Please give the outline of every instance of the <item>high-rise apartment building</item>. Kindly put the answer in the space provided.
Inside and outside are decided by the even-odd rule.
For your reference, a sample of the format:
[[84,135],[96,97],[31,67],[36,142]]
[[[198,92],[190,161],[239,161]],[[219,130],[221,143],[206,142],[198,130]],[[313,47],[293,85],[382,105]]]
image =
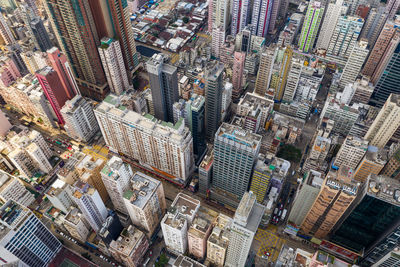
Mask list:
[[355,199],[359,190],[359,186],[357,182],[353,180],[353,170],[347,167],[342,166],[339,170],[334,172],[332,171],[328,173],[322,185],[318,195],[311,208],[305,217],[301,225],[301,231],[309,235],[313,235],[318,238],[324,238],[328,235],[340,218],[350,206]]
[[83,95],[97,99],[103,99],[108,91],[105,74],[101,65],[101,61],[97,49],[100,43],[89,4],[88,0],[80,0],[74,3],[66,0],[46,0],[44,4],[56,37],[62,50],[67,57]]
[[[211,46],[211,51],[212,55],[216,58],[220,58],[222,50],[223,49],[221,49],[225,41],[226,33],[223,27],[224,26],[214,26],[211,30],[212,39]],[[219,2],[224,2],[220,0],[219,0]]]
[[251,179],[250,190],[256,197],[258,203],[263,203],[271,184],[271,180],[273,176],[282,176],[282,177],[286,176],[290,166],[290,162],[280,158],[275,157],[273,158],[269,154],[267,158],[263,154],[259,154],[259,157],[254,167],[253,175]]
[[199,166],[198,173],[199,171],[199,192],[204,195],[207,194],[208,190],[211,186],[211,182],[213,167],[213,162],[214,158],[213,151],[211,148],[204,157],[202,161]]
[[109,198],[107,191],[101,178],[100,172],[105,164],[105,160],[101,158],[96,158],[90,155],[86,155],[80,161],[79,163],[75,165],[75,170],[80,180],[87,183],[95,188],[105,204]]
[[106,208],[99,194],[96,189],[87,183],[80,181],[78,181],[74,184],[73,189],[72,198],[82,212],[85,218],[95,232],[98,232],[106,219],[108,213]]
[[336,56],[342,58],[348,58],[354,46],[357,41],[365,20],[361,19],[363,18],[348,16],[341,16],[339,18],[328,45],[327,52],[328,55]]
[[9,45],[15,43],[16,41],[13,34],[12,33],[8,24],[3,15],[4,14],[0,14],[0,35],[4,41],[6,45]]
[[37,71],[51,64],[50,63],[50,62],[46,52],[36,51],[35,52],[31,51],[27,51],[20,54],[29,72],[34,75]]
[[207,241],[207,260],[215,266],[220,267],[224,266],[224,264],[229,242],[230,228],[233,219],[223,214],[219,214],[215,221],[213,229]]
[[222,104],[223,82],[224,65],[218,61],[214,61],[209,63],[206,67],[206,73],[205,77],[206,81],[205,98],[205,116],[206,136],[209,140],[213,139],[216,131],[217,131],[221,121]]
[[141,265],[144,256],[147,252],[149,248],[149,242],[143,232],[131,225],[129,227],[123,230],[120,235],[116,240],[111,241],[109,250],[114,259],[115,259],[119,262],[123,262],[127,267],[136,267]]
[[392,19],[396,14],[399,9],[400,5],[400,1],[398,0],[389,0],[388,2],[387,0],[386,11],[388,15],[388,19]]
[[218,213],[210,209],[200,207],[200,208],[197,214],[188,230],[188,250],[189,254],[194,256],[197,259],[202,259],[206,256],[207,242],[212,230],[215,221],[218,215]]
[[65,121],[61,113],[61,109],[65,104],[68,99],[70,99],[67,93],[67,89],[63,85],[60,80],[58,75],[55,70],[48,66],[36,72],[36,76],[47,97],[60,125],[64,125]]
[[[273,88],[276,88],[275,93],[274,99],[278,101],[281,101],[283,96],[286,85],[288,75],[293,55],[293,51],[291,47],[289,46],[284,49],[284,52],[282,60],[280,63],[279,70],[277,76],[277,85]],[[270,87],[272,87],[272,79],[270,82]]]
[[335,166],[339,167],[344,166],[348,167],[353,170],[355,170],[367,151],[368,147],[368,141],[361,139],[357,137],[348,135],[341,146],[336,156],[334,163]]
[[234,55],[233,69],[232,80],[233,87],[232,96],[235,99],[239,99],[241,95],[243,87],[243,77],[244,65],[246,56],[246,52],[235,52]]
[[178,253],[184,254],[188,247],[188,230],[196,215],[200,207],[200,201],[182,193],[178,193],[170,208],[167,213],[164,217],[161,222],[161,227],[163,234],[165,243],[167,248]]
[[63,246],[60,242],[42,223],[32,212],[32,211],[16,202],[10,200],[1,206],[0,211],[0,222],[1,226],[0,233],[0,247],[12,254],[20,260],[23,266],[29,266],[36,267],[47,266],[60,250]]
[[27,207],[35,201],[35,198],[33,194],[25,188],[23,184],[19,180],[19,179],[1,170],[0,171],[0,198],[4,203],[10,200],[14,201],[26,207]]
[[123,196],[126,208],[133,224],[143,230],[149,238],[151,237],[165,214],[166,206],[164,190],[161,182],[142,173],[136,172],[130,180],[130,187],[124,191]]
[[381,107],[388,98],[391,93],[399,94],[400,92],[399,88],[400,78],[398,74],[399,67],[400,61],[400,34],[397,46],[393,52],[383,71],[376,84],[375,89],[372,95],[370,100],[370,104]]
[[299,46],[299,50],[307,53],[312,51],[314,44],[320,25],[324,12],[324,7],[321,2],[313,1],[309,3],[301,32],[298,45]]
[[165,63],[164,64],[165,57],[161,54],[155,54],[150,60],[146,62],[147,70],[149,74],[150,87],[151,89],[154,108],[156,118],[168,122],[173,122],[173,112],[172,108],[173,104],[179,100],[179,95],[177,75],[177,69],[175,66]]
[[398,197],[398,191],[400,187],[399,181],[383,176],[371,175],[363,188],[359,193],[359,197],[351,209],[347,211],[336,227],[331,236],[330,241],[359,253],[363,253],[363,259],[359,261],[359,265],[364,266],[371,266],[399,244],[399,230],[400,223],[398,217],[400,207]]
[[380,174],[392,178],[397,179],[399,178],[400,168],[400,150],[395,146],[390,148],[388,155],[388,159],[387,163],[382,170]]
[[[130,14],[126,0],[111,0],[107,1],[108,9],[110,16],[115,36],[119,40],[124,61],[125,65],[127,71],[130,72],[130,77],[133,73],[133,72],[139,64],[139,60],[134,39],[133,28],[130,19]],[[102,36],[98,38],[106,37]],[[110,37],[115,37],[113,36],[107,36]]]
[[32,30],[34,37],[36,40],[39,46],[40,50],[44,52],[53,47],[46,29],[41,18],[39,17],[34,17],[30,22],[30,27]]
[[385,165],[387,161],[387,154],[385,150],[381,149],[379,149],[373,146],[369,146],[367,151],[364,157],[358,165],[358,166],[355,170],[354,179],[361,182],[365,182],[370,174],[377,175],[378,175]]
[[261,54],[260,57],[260,62],[258,70],[257,75],[254,92],[259,95],[264,96],[268,90],[272,73],[273,65],[275,61],[277,50],[274,46],[270,46],[270,47],[264,49]]
[[344,5],[343,4],[343,0],[336,0],[336,2],[334,3],[329,3],[323,20],[316,45],[316,48],[327,49],[328,49],[330,40],[334,32],[340,16],[345,15],[347,11],[348,7]]
[[66,87],[66,93],[71,100],[75,95],[80,94],[80,91],[74,76],[73,71],[70,65],[67,60],[67,57],[62,53],[61,53],[59,49],[54,47],[47,51],[47,56],[51,66],[57,73],[62,84],[65,89]]
[[357,78],[360,73],[360,71],[368,55],[369,51],[367,47],[369,42],[365,39],[361,39],[359,42],[355,43],[350,53],[347,61],[342,73],[340,80],[340,87],[345,88],[349,83],[353,83]]
[[242,128],[249,131],[253,133],[257,133],[263,129],[264,129],[267,122],[273,109],[273,100],[267,98],[253,93],[246,93],[244,97],[241,98],[239,103],[238,103],[236,112],[237,116],[243,118]]
[[250,12],[251,5],[251,1],[247,0],[233,0],[231,3],[232,7],[231,8],[231,35],[235,36],[237,34],[243,30],[248,24]]
[[237,209],[234,216],[231,227],[231,232],[229,238],[229,243],[226,256],[225,266],[230,267],[244,267],[248,256],[253,239],[263,216],[265,207],[257,203],[255,194],[254,196],[251,192],[246,192],[243,196]]
[[381,6],[377,8],[371,8],[370,10],[362,31],[361,34],[361,38],[364,38],[368,40],[368,43],[370,47],[374,47],[376,41],[381,31],[387,20],[388,15],[384,6]]
[[212,186],[224,191],[227,191],[235,197],[234,201],[239,202],[243,195],[247,190],[249,185],[253,167],[257,159],[261,143],[261,136],[242,129],[243,128],[225,123],[223,123],[215,135],[214,144],[214,152],[213,177]]
[[400,95],[391,93],[385,104],[380,111],[366,134],[364,138],[369,141],[369,145],[380,147],[378,148],[383,148],[392,137],[395,132],[400,125]]
[[[252,26],[252,34],[258,36],[266,37],[267,34],[269,29],[270,23],[272,23],[271,15],[273,7],[275,1],[273,0],[261,1],[263,0],[255,0],[254,2],[253,0],[252,12],[252,16],[251,20]],[[275,20],[277,15],[275,11]],[[242,1],[237,1],[240,2],[244,2]]]
[[2,136],[4,137],[7,133],[12,127],[12,126],[8,119],[2,111],[0,111],[0,136]]
[[319,171],[310,170],[306,173],[305,178],[300,186],[300,188],[293,203],[293,206],[288,217],[288,221],[293,223],[299,227],[304,220],[308,212],[312,207],[319,193],[324,182],[324,176]]
[[400,40],[399,38],[400,34],[399,24],[400,22],[399,20],[396,21],[388,20],[381,31],[377,40],[373,48],[372,49],[367,61],[364,66],[361,74],[371,77],[375,76],[379,78],[382,72],[385,65],[380,66],[385,63],[381,62],[389,56],[390,58],[390,49],[396,46],[394,44],[392,41],[394,39],[397,44]]
[[113,156],[105,165],[101,171],[101,176],[104,184],[106,188],[112,202],[115,210],[124,214],[128,214],[126,206],[123,195],[125,191],[129,188],[130,182],[131,177],[133,177],[133,172],[129,164],[123,162],[119,157]]
[[145,165],[157,170],[161,173],[167,173],[168,179],[172,179],[178,182],[183,182],[190,176],[193,166],[193,140],[189,129],[185,126],[182,117],[174,126],[172,123],[160,122],[150,114],[142,115],[127,109],[125,106],[119,105],[119,98],[110,94],[95,110],[95,114],[106,143],[112,151],[118,152],[135,159]]
[[80,212],[78,208],[72,207],[71,208],[66,214],[65,218],[63,222],[63,225],[67,230],[73,238],[75,238],[81,242],[84,243],[86,242],[87,238],[90,233],[90,226],[89,224],[84,217],[84,215]]
[[129,89],[129,83],[127,73],[125,67],[120,45],[119,41],[107,37],[101,38],[101,44],[98,49],[107,80],[111,92],[117,95],[121,95],[125,91]]
[[208,9],[209,7],[208,14],[208,31],[212,31],[215,26],[217,28],[222,27],[223,32],[226,32],[230,23],[230,7],[231,3],[230,1],[216,0],[210,0],[209,2]]
[[282,99],[283,102],[285,102],[289,103],[293,101],[296,91],[300,78],[304,64],[303,60],[299,58],[293,58],[291,61],[286,84]]
[[72,138],[80,141],[87,142],[98,132],[99,128],[98,124],[94,115],[94,113],[90,103],[84,99],[81,95],[77,95],[70,100],[66,101],[60,112],[65,122],[65,126],[64,127],[68,135]]
[[73,200],[72,197],[72,190],[71,185],[65,182],[60,179],[57,179],[50,187],[48,191],[46,192],[46,196],[53,206],[66,214],[68,213],[71,207],[75,205]]

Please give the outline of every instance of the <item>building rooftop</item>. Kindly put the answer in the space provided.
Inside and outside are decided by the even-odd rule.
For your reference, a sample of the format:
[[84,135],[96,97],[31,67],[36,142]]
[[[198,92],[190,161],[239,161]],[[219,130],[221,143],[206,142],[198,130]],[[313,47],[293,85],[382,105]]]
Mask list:
[[221,247],[227,248],[229,243],[229,235],[230,227],[232,223],[232,218],[222,214],[219,214],[217,218],[216,217],[215,225],[208,239],[208,242],[215,244]]
[[190,133],[189,129],[185,127],[183,118],[180,118],[176,124],[171,123],[158,120],[153,116],[149,114],[142,115],[134,111],[128,109],[120,104],[120,98],[115,95],[111,94],[106,97],[104,101],[98,105],[94,112],[101,112],[99,113],[109,114],[117,118],[123,124],[125,124],[131,127],[137,128],[143,131],[147,131],[150,135],[161,136],[163,139],[168,138],[168,140],[175,143],[180,144],[184,143],[184,141]]
[[195,217],[188,231],[189,232],[193,235],[194,235],[200,238],[204,238],[208,230],[214,222],[216,219],[218,215],[218,213],[210,209],[205,208],[201,206]]
[[74,187],[73,195],[74,197],[79,199],[85,194],[93,195],[95,193],[96,189],[89,184],[84,182],[80,180],[79,180],[75,182]]
[[148,202],[152,195],[156,192],[157,188],[161,185],[161,182],[151,177],[140,172],[136,172],[131,179],[131,188],[127,190],[122,194],[124,198],[130,201],[130,203],[142,209]]
[[68,185],[65,182],[60,179],[57,179],[51,186],[47,192],[46,194],[52,196],[56,196],[66,189],[64,188]]
[[78,95],[77,95],[70,100],[67,100],[61,110],[62,113],[70,114],[74,113],[76,109],[82,106],[86,101],[82,96]]
[[261,142],[262,136],[243,129],[240,127],[226,123],[222,123],[216,134],[216,136],[226,138],[233,141],[254,149],[255,149],[259,146]]
[[172,266],[175,267],[206,267],[206,266],[188,257],[183,255],[179,255],[175,261]]
[[68,160],[64,166],[64,167],[59,170],[57,174],[60,177],[64,177],[68,176],[69,173],[75,171],[75,168],[79,162],[81,162],[86,156],[87,155],[81,152],[75,152]]
[[257,230],[262,217],[264,213],[265,207],[257,203],[256,199],[256,195],[251,192],[246,192],[243,196],[235,213],[233,222],[238,224],[255,233]]
[[212,165],[214,158],[214,151],[213,149],[209,149],[207,152],[207,153],[200,165],[199,168],[201,168],[207,171],[209,171],[209,170]]
[[110,179],[118,180],[120,177],[119,171],[120,169],[124,164],[124,162],[119,158],[115,156],[114,156],[106,163],[101,171],[101,174],[104,176],[112,178]]
[[19,227],[20,223],[21,223],[28,217],[31,212],[29,209],[11,200],[10,200],[3,204],[0,208],[0,225],[4,227],[0,227],[0,240],[12,229]]
[[350,195],[355,196],[359,190],[360,184],[359,182],[353,179],[354,173],[352,169],[346,166],[341,166],[338,171],[334,171],[332,170],[327,174],[326,181],[326,185],[333,189],[337,190],[341,190],[345,192]]
[[119,253],[125,256],[127,256],[131,255],[132,251],[136,250],[141,243],[141,242],[145,237],[144,233],[132,225],[129,225],[129,227],[123,230],[120,235],[116,240],[111,241],[110,246],[110,247]]
[[82,222],[83,215],[79,210],[78,208],[72,208],[65,217],[65,220],[72,224],[77,225],[81,220]]
[[396,206],[400,206],[400,181],[386,176],[381,175],[377,175],[371,174],[369,177],[368,181],[367,194],[374,197],[391,204]]

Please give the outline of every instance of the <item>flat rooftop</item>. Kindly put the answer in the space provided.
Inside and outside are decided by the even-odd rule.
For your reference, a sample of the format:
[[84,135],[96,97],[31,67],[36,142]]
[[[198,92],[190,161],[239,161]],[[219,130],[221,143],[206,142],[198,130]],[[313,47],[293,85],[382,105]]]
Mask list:
[[174,210],[176,212],[170,212],[173,213],[179,213],[183,215],[192,216],[196,211],[200,205],[200,201],[185,194],[181,193],[179,193],[176,197],[172,204],[170,209]]
[[373,197],[396,206],[400,206],[400,181],[386,176],[381,175],[377,175],[371,174],[368,180],[367,194]]
[[179,255],[175,261],[173,265],[173,267],[206,267],[206,266],[188,257],[183,255]]
[[223,137],[254,149],[261,144],[262,136],[243,129],[243,128],[233,125],[227,123],[223,123],[220,127],[217,132],[218,137]]
[[142,209],[147,203],[151,197],[156,191],[161,182],[145,174],[137,171],[131,179],[131,187],[122,194],[124,198],[130,201],[130,203]]

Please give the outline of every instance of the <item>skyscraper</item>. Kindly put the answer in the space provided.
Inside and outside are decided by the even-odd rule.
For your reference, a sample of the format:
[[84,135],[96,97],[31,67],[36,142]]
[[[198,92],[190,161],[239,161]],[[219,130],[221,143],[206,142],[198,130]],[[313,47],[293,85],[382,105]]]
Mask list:
[[324,12],[324,7],[320,2],[314,1],[309,3],[306,15],[304,21],[300,36],[298,45],[300,51],[307,52],[311,52],[314,45],[315,39],[319,29],[320,25]]
[[385,165],[387,161],[387,152],[382,149],[377,149],[379,148],[373,146],[369,146],[367,151],[364,157],[360,162],[355,170],[355,172],[354,179],[361,182],[365,182],[370,174],[378,175]]
[[332,171],[328,173],[322,185],[319,193],[311,208],[307,214],[301,225],[301,231],[306,234],[313,235],[318,238],[324,238],[328,235],[340,218],[350,206],[355,199],[360,186],[353,180],[353,171],[347,167],[342,167],[337,171]]
[[[1,226],[0,235],[0,247],[13,255],[23,262],[23,265],[35,267],[47,266],[50,262],[57,254],[62,247],[60,242],[42,223],[29,209],[11,200],[1,206],[0,211],[0,222]],[[4,256],[2,251],[2,257]]]
[[126,214],[128,214],[128,212],[124,201],[123,194],[129,187],[131,177],[133,177],[133,172],[129,164],[123,162],[119,157],[113,156],[105,165],[101,171],[101,177],[109,195],[115,209],[119,212]]
[[362,73],[367,76],[372,77],[376,75],[379,78],[384,68],[379,68],[383,59],[387,58],[387,51],[393,45],[391,42],[393,38],[399,40],[400,33],[399,24],[400,26],[400,21],[391,21],[387,21],[379,35],[379,36],[369,56],[367,61],[364,66]]
[[206,78],[205,101],[205,116],[206,136],[209,140],[213,139],[216,131],[217,131],[221,121],[222,103],[223,82],[224,65],[218,61],[214,61],[209,63],[206,67],[205,80]]
[[256,232],[263,216],[265,207],[257,203],[255,194],[254,196],[251,192],[246,192],[243,196],[237,209],[234,216],[231,227],[231,233],[229,237],[229,243],[226,256],[225,266],[230,267],[244,267],[247,259],[248,254]]
[[391,94],[387,100],[370,127],[364,138],[369,141],[369,145],[380,147],[378,148],[383,148],[391,138],[400,125],[400,94]]
[[130,14],[128,9],[128,5],[126,0],[108,0],[107,2],[113,25],[115,36],[119,41],[120,43],[126,69],[132,75],[134,70],[139,65],[139,61],[133,34],[133,30],[130,19]]
[[234,0],[230,3],[232,4],[231,11],[232,12],[231,17],[231,35],[235,36],[237,34],[243,30],[247,25],[249,20],[248,16],[250,15],[250,5],[251,1],[247,0]]
[[98,49],[102,63],[107,79],[108,84],[111,92],[117,95],[121,95],[125,91],[129,89],[129,83],[120,46],[119,40],[113,40],[112,38],[104,37],[101,40],[101,44]]
[[154,54],[150,60],[146,62],[146,65],[149,76],[150,85],[155,113],[155,117],[163,121],[169,122],[173,122],[173,104],[178,101],[179,97],[177,74],[177,69],[175,66],[165,63],[164,64],[165,57],[161,54]]
[[323,21],[319,34],[318,40],[317,41],[316,48],[328,49],[330,40],[332,36],[340,16],[345,15],[347,8],[348,7],[343,5],[343,0],[336,0],[336,3],[329,3]]
[[242,129],[238,126],[223,123],[215,135],[214,144],[213,182],[212,180],[212,186],[214,187],[232,194],[235,198],[233,201],[239,202],[249,185],[253,167],[256,161],[261,144],[261,136]]
[[85,218],[88,222],[94,231],[97,232],[101,229],[102,225],[106,219],[108,213],[106,208],[97,190],[93,187],[87,183],[83,182],[79,180],[74,184],[72,197],[74,201],[82,212]]
[[215,26],[211,29],[212,41],[211,52],[214,57],[219,58],[221,54],[221,48],[223,45],[225,41],[226,32],[223,26]]
[[[277,1],[278,3],[278,0],[269,0],[264,1],[260,0],[255,0],[253,1],[252,12],[252,19],[251,17],[252,25],[252,34],[255,35],[259,36],[266,37],[268,31],[271,18],[271,13],[273,8],[273,4]],[[242,1],[237,1],[240,2],[244,2]],[[276,20],[276,15],[275,18]]]
[[357,41],[359,35],[363,26],[364,20],[358,17],[345,16],[341,16],[338,20],[337,24],[333,32],[328,46],[327,53],[329,55],[335,56],[343,58],[348,58],[351,52],[353,47]]
[[370,104],[375,105],[381,107],[388,98],[391,93],[400,94],[399,86],[400,82],[400,77],[398,74],[400,66],[400,34],[399,39],[397,46],[393,52],[389,61],[384,68],[382,73],[377,82],[373,93],[370,100]]
[[234,53],[233,72],[232,79],[233,89],[232,96],[235,100],[236,99],[240,98],[242,92],[243,86],[243,77],[244,65],[246,56],[246,52],[236,52]]
[[217,28],[222,27],[223,32],[226,32],[228,28],[230,21],[230,6],[231,2],[230,1],[218,0],[209,0],[208,25],[208,31],[212,31],[215,26]]
[[43,22],[40,17],[36,17],[31,20],[30,24],[33,34],[36,39],[39,46],[40,50],[44,52],[53,47],[48,34],[43,23]]
[[76,139],[80,141],[87,142],[99,131],[99,127],[90,103],[85,100],[82,96],[77,95],[70,100],[66,101],[64,106],[61,108],[60,112],[65,122],[65,126],[64,127],[68,134],[71,138]]
[[350,83],[354,83],[357,78],[369,52],[369,49],[367,49],[368,44],[367,40],[362,38],[359,42],[354,44],[342,73],[340,80],[340,87],[344,87],[348,85]]
[[100,43],[93,19],[88,0],[80,0],[73,2],[66,0],[46,0],[44,4],[55,34],[61,49],[67,57],[83,95],[97,99],[103,99],[108,91],[105,75],[101,65],[101,61],[97,49]]
[[293,58],[291,61],[286,84],[284,92],[282,99],[283,102],[285,102],[289,103],[293,101],[302,71],[304,63],[300,58]]
[[47,98],[49,101],[52,108],[58,119],[58,123],[62,125],[65,124],[64,118],[63,118],[61,113],[61,109],[69,98],[67,89],[63,85],[60,80],[58,75],[55,70],[48,66],[36,72],[36,76],[45,93]]
[[277,50],[274,46],[271,46],[263,50],[260,56],[260,62],[256,80],[254,92],[259,95],[261,96],[265,96],[266,92],[268,91],[271,77],[272,73],[273,63],[274,63]]
[[47,51],[47,55],[50,62],[51,66],[56,72],[59,77],[61,83],[66,90],[67,95],[71,100],[75,95],[80,94],[80,92],[70,65],[67,60],[67,58],[64,54],[60,52],[58,48],[54,47]]
[[330,241],[359,253],[363,251],[363,258],[360,263],[361,266],[371,266],[387,253],[397,246],[399,241],[398,239],[400,222],[398,215],[400,211],[399,196],[399,190],[400,186],[399,181],[383,176],[371,175],[362,189],[359,193],[359,197],[352,209],[348,210],[341,220],[340,220],[331,236]]

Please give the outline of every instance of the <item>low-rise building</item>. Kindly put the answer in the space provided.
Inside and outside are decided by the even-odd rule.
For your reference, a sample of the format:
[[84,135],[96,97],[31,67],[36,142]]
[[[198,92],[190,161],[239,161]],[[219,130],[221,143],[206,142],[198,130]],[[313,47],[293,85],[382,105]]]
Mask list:
[[72,237],[78,240],[83,243],[87,241],[86,240],[90,232],[90,226],[78,208],[76,208],[72,207],[65,217],[63,223],[64,227],[65,227]]

